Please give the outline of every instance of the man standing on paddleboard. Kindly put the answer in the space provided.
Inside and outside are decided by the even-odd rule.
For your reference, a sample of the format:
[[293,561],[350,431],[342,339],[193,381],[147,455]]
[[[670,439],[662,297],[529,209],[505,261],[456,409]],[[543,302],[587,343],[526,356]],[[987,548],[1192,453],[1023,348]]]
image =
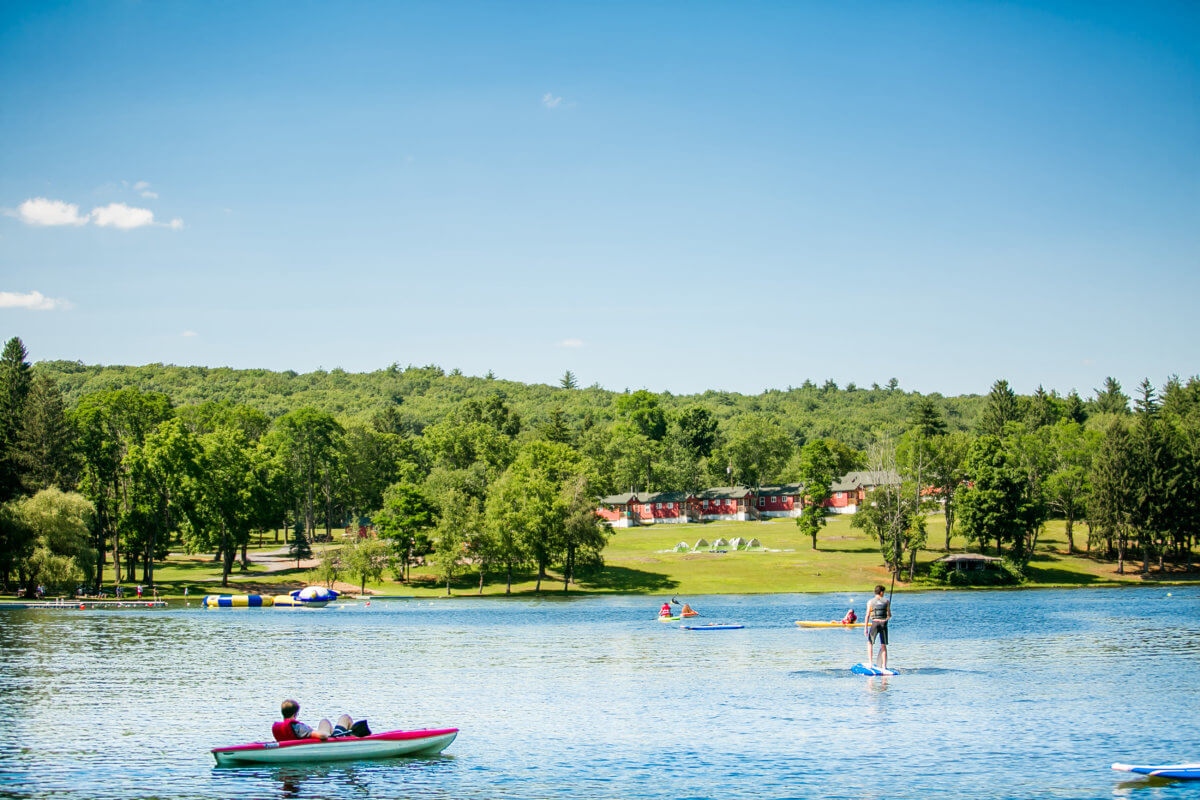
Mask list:
[[890,601],[884,597],[886,589],[883,585],[876,585],[875,594],[867,604],[867,610],[864,620],[864,632],[868,639],[868,665],[875,666],[874,653],[874,643],[877,636],[880,640],[879,656],[880,660],[879,666],[883,669],[887,669],[888,622],[891,618]]

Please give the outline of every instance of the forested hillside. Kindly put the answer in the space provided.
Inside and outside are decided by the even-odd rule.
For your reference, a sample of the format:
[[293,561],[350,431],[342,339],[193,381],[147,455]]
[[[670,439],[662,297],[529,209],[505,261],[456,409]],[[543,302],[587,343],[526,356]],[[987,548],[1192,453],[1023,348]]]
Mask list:
[[[36,362],[34,372],[55,380],[69,406],[90,393],[125,388],[164,393],[176,407],[214,401],[249,405],[274,418],[307,406],[347,420],[369,421],[382,413],[395,413],[398,423],[410,433],[419,434],[425,427],[447,416],[463,399],[482,401],[497,393],[529,429],[545,425],[560,410],[567,425],[576,427],[612,421],[621,415],[615,409],[616,399],[629,393],[604,390],[598,387],[568,388],[446,373],[438,366],[394,366],[368,373],[348,373],[338,369],[305,373],[164,365],[126,366],[98,366],[66,361]],[[705,407],[722,425],[746,415],[774,417],[799,446],[813,438],[832,438],[859,450],[881,435],[897,435],[905,430],[919,394],[892,387],[839,387],[828,380],[819,385],[804,379],[801,386],[754,395],[711,391],[696,395],[656,394],[663,411],[672,413],[691,406]],[[973,429],[985,399],[982,395],[951,397],[928,395],[951,431]]]

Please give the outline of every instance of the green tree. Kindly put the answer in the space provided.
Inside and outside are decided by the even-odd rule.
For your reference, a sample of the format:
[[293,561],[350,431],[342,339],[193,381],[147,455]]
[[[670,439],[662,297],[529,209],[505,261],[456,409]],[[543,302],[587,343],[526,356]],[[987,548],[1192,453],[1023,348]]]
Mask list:
[[1129,433],[1120,419],[1113,419],[1104,431],[1102,439],[1092,458],[1088,480],[1091,490],[1088,495],[1087,510],[1090,531],[1089,546],[1095,536],[1105,539],[1107,552],[1111,555],[1115,549],[1118,561],[1117,574],[1123,574],[1130,526],[1129,521],[1132,498],[1131,472],[1132,450]]
[[365,594],[367,581],[381,581],[391,556],[391,549],[387,543],[378,539],[367,537],[343,548],[341,554],[341,561],[348,573],[360,580],[360,593]]
[[961,528],[968,541],[974,541],[984,547],[991,542],[995,543],[997,552],[1001,553],[1004,544],[1009,544],[1012,558],[1023,566],[1029,557],[1025,546],[1030,512],[1026,505],[1025,482],[1023,475],[997,437],[985,434],[977,439],[969,451],[965,470],[968,484],[959,488],[956,497]]
[[1110,376],[1105,379],[1104,388],[1095,390],[1097,395],[1093,401],[1093,407],[1098,413],[1115,414],[1125,414],[1129,413],[1128,403],[1130,398],[1122,392],[1121,384],[1114,378]]
[[299,568],[302,560],[313,558],[313,551],[303,525],[298,523],[293,529],[288,544],[288,549],[289,557],[295,560],[297,568]]
[[1046,481],[1046,494],[1050,507],[1065,519],[1069,553],[1075,553],[1074,523],[1086,513],[1086,504],[1089,487],[1088,478],[1092,456],[1097,444],[1097,437],[1094,433],[1087,431],[1077,422],[1064,418],[1053,427],[1051,436],[1054,466]]
[[438,520],[434,535],[435,541],[433,557],[438,576],[444,581],[447,595],[451,595],[451,582],[464,571],[470,543],[483,528],[483,518],[475,499],[453,488],[441,498]]
[[41,489],[53,487],[69,490],[76,486],[81,466],[77,443],[77,434],[60,391],[54,381],[48,377],[40,375],[34,378],[25,402],[22,427],[18,438],[17,463],[26,491],[35,493]]
[[615,405],[617,412],[625,418],[643,435],[656,442],[664,437],[667,427],[666,415],[661,406],[659,396],[646,390],[639,390],[629,394],[618,396]]
[[83,496],[49,488],[19,502],[16,510],[23,524],[33,535],[33,546],[25,560],[22,570],[25,574],[27,592],[38,584],[54,589],[68,592],[81,585],[88,585],[92,582],[95,553],[90,547],[91,529],[94,519],[94,507]]
[[970,436],[963,432],[952,432],[932,439],[933,457],[929,467],[928,479],[931,486],[934,487],[941,501],[945,524],[945,534],[944,551],[949,552],[956,519],[956,492],[966,479],[966,459],[972,441]]
[[578,384],[574,373],[568,369],[560,380],[560,385],[562,389],[572,390],[578,388]]
[[747,486],[755,486],[776,481],[794,451],[793,441],[776,420],[755,415],[738,418],[730,428],[722,454],[732,467],[731,479]]
[[35,533],[24,521],[17,509],[18,501],[0,504],[0,586],[7,590],[11,580],[15,577],[19,585],[24,586],[25,581],[20,577],[25,571],[26,561],[34,545]]
[[834,478],[835,458],[823,440],[815,440],[802,447],[799,454],[799,480],[803,487],[801,496],[802,506],[801,513],[795,520],[802,534],[811,537],[812,549],[816,550],[819,530],[826,524],[826,503],[831,495],[831,488]]
[[165,558],[171,535],[178,529],[192,507],[200,475],[200,446],[194,435],[178,419],[164,422],[139,445],[132,445],[126,458],[129,478],[125,508],[119,523],[127,547],[140,551],[143,563],[143,581],[154,587],[154,561]]
[[335,460],[340,438],[345,430],[331,415],[306,406],[277,419],[275,429],[279,438],[277,448],[286,460],[296,485],[301,490],[306,534],[310,538],[315,530],[314,499],[320,489],[322,475],[330,472],[331,465]]
[[425,532],[435,524],[434,507],[428,497],[416,486],[405,483],[396,483],[384,491],[382,508],[371,515],[378,534],[390,542],[393,550],[400,559],[400,568],[403,580],[407,580],[409,563],[415,551],[426,551]]
[[0,502],[4,502],[19,495],[22,489],[22,475],[18,442],[23,426],[26,400],[32,384],[31,368],[26,359],[28,353],[19,337],[13,337],[6,344],[0,359]]
[[190,518],[189,530],[191,546],[215,549],[222,562],[222,586],[226,586],[239,550],[245,547],[259,514],[258,500],[261,491],[254,458],[258,451],[251,448],[241,431],[227,428],[220,428],[199,438],[201,452],[195,498]]
[[597,517],[589,480],[586,475],[576,475],[568,478],[563,484],[560,500],[563,518],[561,531],[557,544],[561,562],[564,594],[568,592],[569,586],[575,579],[577,569],[582,565],[597,567],[603,564],[602,552],[610,531]]
[[911,426],[923,439],[931,439],[946,432],[946,425],[932,398],[922,397],[916,401],[913,412]]
[[988,395],[980,418],[979,427],[981,432],[988,435],[999,437],[1004,435],[1004,428],[1007,423],[1017,421],[1021,418],[1020,407],[1016,396],[1006,380],[1000,379],[994,383]]

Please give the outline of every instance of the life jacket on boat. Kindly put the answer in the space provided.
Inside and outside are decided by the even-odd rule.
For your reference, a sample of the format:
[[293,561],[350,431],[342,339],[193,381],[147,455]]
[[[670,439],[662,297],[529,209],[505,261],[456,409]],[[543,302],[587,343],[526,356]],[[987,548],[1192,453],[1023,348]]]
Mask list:
[[660,608],[659,616],[672,616],[670,605],[665,603],[661,609]]
[[273,724],[272,729],[272,733],[276,741],[281,742],[298,740],[301,738],[296,735],[292,724],[294,719],[285,719]]

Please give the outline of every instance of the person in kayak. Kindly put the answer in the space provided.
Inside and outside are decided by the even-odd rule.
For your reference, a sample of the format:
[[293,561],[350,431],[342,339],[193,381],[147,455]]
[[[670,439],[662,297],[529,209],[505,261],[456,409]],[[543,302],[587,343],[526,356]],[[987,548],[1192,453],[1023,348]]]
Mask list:
[[672,612],[669,601],[665,601],[663,605],[659,612],[659,617],[668,617],[672,616]]
[[683,617],[695,616],[699,614],[688,604],[684,603],[682,606],[680,614],[682,618]]
[[877,636],[880,641],[879,654],[880,662],[879,666],[883,669],[887,670],[888,622],[891,618],[890,601],[884,598],[886,588],[882,585],[876,585],[875,590],[875,596],[868,602],[866,615],[864,619],[864,631],[868,639],[868,662],[869,666],[875,666],[874,645]]
[[296,719],[300,707],[296,701],[289,699],[282,702],[281,709],[283,720],[273,724],[272,731],[274,738],[279,742],[306,739],[325,739],[349,734],[354,724],[352,718],[347,714],[343,714],[338,720],[336,727],[326,719],[322,719],[316,730]]
[[857,622],[857,616],[853,608],[850,608],[840,622],[845,625],[851,625]]

